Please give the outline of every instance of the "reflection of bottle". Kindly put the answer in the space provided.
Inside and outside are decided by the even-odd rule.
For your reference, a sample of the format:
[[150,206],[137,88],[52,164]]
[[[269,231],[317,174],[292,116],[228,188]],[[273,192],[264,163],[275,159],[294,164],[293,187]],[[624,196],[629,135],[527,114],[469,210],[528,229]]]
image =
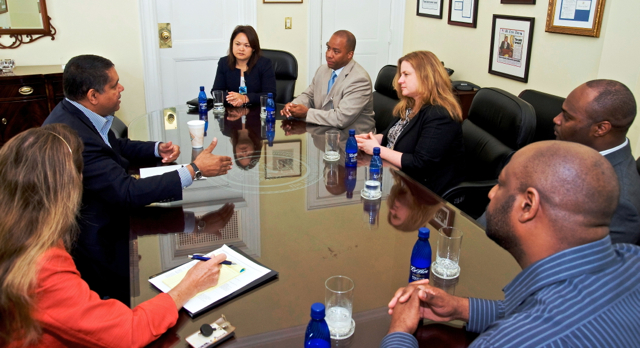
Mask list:
[[355,129],[349,129],[349,136],[346,143],[345,153],[346,151],[345,166],[348,167],[357,167],[357,155],[358,149],[357,142],[355,138]]
[[369,229],[377,229],[379,222],[379,214],[381,203],[381,199],[373,199],[375,200],[367,199],[363,199],[363,218],[368,225]]
[[266,117],[267,121],[275,121],[275,113],[276,109],[275,104],[272,93],[268,93],[267,97],[268,97],[266,105]]
[[305,342],[304,344],[305,348],[331,348],[331,342],[329,328],[325,320],[325,306],[321,303],[314,303],[311,307],[311,319],[307,327],[305,335]]
[[427,227],[420,227],[418,235],[418,240],[415,244],[412,253],[411,258],[409,282],[425,279],[429,279],[429,275],[432,255],[431,247],[428,240],[430,231]]
[[206,94],[204,90],[204,86],[200,86],[200,91],[198,97],[199,112],[199,116],[201,120],[205,120],[206,117],[207,119],[207,98]]
[[208,124],[208,116],[205,120],[204,133],[205,138],[207,136]]
[[351,167],[347,166],[345,172],[345,181],[347,193],[346,194],[347,198],[350,199],[353,197],[353,192],[355,188],[357,179],[357,167]]
[[273,142],[275,137],[275,120],[271,121],[268,121],[266,125],[266,131],[268,143],[268,146],[273,146]]

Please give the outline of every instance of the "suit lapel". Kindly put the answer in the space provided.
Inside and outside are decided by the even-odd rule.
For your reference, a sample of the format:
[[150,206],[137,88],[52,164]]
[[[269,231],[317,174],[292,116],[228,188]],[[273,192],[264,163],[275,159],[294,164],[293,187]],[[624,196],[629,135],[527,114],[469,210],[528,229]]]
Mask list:
[[[347,83],[343,81],[345,81],[348,76],[351,72],[356,62],[352,59],[344,68],[340,74],[336,79],[332,88],[330,92],[325,96],[322,107],[323,107],[329,102],[335,98],[336,91],[342,90],[342,84]],[[325,90],[325,94],[328,87],[328,83],[332,73],[331,68],[329,73],[324,82]]]
[[97,141],[103,148],[107,149],[113,153],[113,157],[121,164],[121,157],[119,153],[114,150],[113,146],[116,146],[117,141],[110,130],[108,136],[111,146],[107,145],[102,138],[100,134],[93,124],[84,113],[72,104],[65,100],[63,102],[68,111],[74,115],[92,132],[95,137],[97,137]]
[[409,133],[410,129],[414,127],[420,120],[419,120],[421,116],[421,109],[409,122],[409,123],[402,131],[396,140],[395,144],[398,144],[401,139],[407,134]]

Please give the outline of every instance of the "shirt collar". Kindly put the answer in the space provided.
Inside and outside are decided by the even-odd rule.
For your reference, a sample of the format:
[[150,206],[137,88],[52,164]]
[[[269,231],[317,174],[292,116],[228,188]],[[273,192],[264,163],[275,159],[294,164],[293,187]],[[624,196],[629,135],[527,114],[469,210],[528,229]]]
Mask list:
[[600,154],[604,156],[619,150],[623,148],[629,144],[629,140],[627,137],[624,142],[622,144],[607,150],[601,151]]
[[338,77],[345,67],[343,66],[342,68],[335,70],[333,70],[336,75],[336,77]]
[[90,110],[81,104],[75,101],[65,98],[69,102],[80,110],[90,121],[99,132],[102,130],[108,125],[107,129],[110,128],[111,124],[113,120],[114,116],[110,115],[104,117]]
[[608,235],[604,238],[594,242],[565,250],[538,261],[525,269],[514,278],[503,290],[505,294],[505,313],[511,313],[527,298],[537,291],[554,283],[577,277],[583,274],[595,272],[602,269],[612,267],[616,260],[610,237]]

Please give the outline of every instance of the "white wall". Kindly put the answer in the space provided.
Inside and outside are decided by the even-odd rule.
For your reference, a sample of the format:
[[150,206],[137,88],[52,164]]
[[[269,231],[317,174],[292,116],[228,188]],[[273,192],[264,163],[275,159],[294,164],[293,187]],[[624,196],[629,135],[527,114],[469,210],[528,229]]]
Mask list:
[[[447,20],[449,1],[444,0],[443,20],[416,16],[416,0],[407,0],[405,23],[405,38],[404,47],[405,53],[417,50],[431,50],[449,67],[455,70],[453,80],[467,80],[484,87],[498,87],[517,95],[524,89],[535,89],[562,96],[566,96],[573,89],[586,81],[598,78],[606,78],[618,80],[624,83],[633,91],[637,99],[640,94],[640,62],[637,58],[640,53],[640,30],[633,30],[629,23],[635,23],[634,15],[640,12],[640,2],[636,0],[620,0],[606,2],[601,34],[598,38],[550,33],[544,32],[548,2],[538,0],[536,5],[514,5],[500,4],[499,0],[489,1],[481,1],[478,8],[478,18],[477,29],[448,25]],[[535,18],[534,34],[528,84],[488,74],[489,49],[491,37],[492,14],[514,15]],[[640,155],[640,122],[635,122],[629,134],[635,155]]]
[[[143,67],[140,36],[140,24],[138,6],[138,1],[124,0],[98,1],[74,0],[55,1],[49,0],[46,5],[52,24],[58,31],[53,41],[48,38],[43,38],[37,41],[12,50],[1,51],[2,58],[13,58],[17,66],[24,65],[51,65],[64,64],[72,57],[82,54],[94,54],[103,56],[113,61],[125,90],[122,95],[121,109],[115,114],[127,122],[137,116],[145,113],[145,104],[142,67]],[[8,36],[3,36],[0,40],[6,44],[10,42]]]

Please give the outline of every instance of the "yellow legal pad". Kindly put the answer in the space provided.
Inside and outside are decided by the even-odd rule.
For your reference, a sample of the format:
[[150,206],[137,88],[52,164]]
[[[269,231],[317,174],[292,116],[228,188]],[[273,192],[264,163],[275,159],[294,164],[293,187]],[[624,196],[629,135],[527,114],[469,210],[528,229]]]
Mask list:
[[[220,272],[220,276],[217,285],[201,292],[197,294],[199,295],[203,293],[209,292],[215,289],[233,279],[238,276],[243,268],[237,265],[222,265]],[[168,286],[173,289],[185,276],[188,270],[183,272],[176,274],[161,281]]]

